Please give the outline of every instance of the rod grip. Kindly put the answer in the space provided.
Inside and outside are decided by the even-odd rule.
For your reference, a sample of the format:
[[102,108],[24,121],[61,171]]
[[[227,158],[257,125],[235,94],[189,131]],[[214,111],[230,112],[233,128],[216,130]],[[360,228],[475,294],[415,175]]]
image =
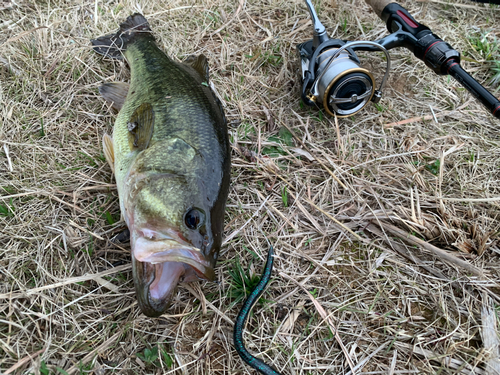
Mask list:
[[392,2],[395,2],[392,0],[365,0],[368,5],[370,5],[375,12],[380,18],[382,13],[382,12],[387,5]]

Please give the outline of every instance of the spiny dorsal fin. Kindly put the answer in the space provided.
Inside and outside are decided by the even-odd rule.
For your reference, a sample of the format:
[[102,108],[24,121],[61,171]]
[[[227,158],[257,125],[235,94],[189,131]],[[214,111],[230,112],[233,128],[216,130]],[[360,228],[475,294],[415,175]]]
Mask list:
[[182,62],[190,66],[195,70],[196,70],[202,79],[208,83],[209,79],[209,70],[208,61],[206,57],[202,54],[201,54],[197,56],[195,55],[190,55]]
[[99,92],[106,102],[112,106],[112,108],[118,111],[122,108],[128,93],[129,88],[129,84],[122,82],[113,82],[111,83],[106,83],[99,87]]
[[106,133],[103,135],[103,139],[102,141],[103,145],[103,149],[104,155],[107,161],[111,168],[113,173],[115,172],[114,167],[114,151],[112,138],[107,134]]
[[141,151],[147,148],[152,137],[154,125],[154,114],[152,106],[148,103],[143,103],[135,110],[127,124],[127,127],[129,131],[129,144],[131,150],[137,150]]
[[150,27],[145,17],[138,13],[135,13],[127,18],[120,26],[119,31],[115,34],[110,34],[91,40],[94,51],[104,56],[116,59],[123,59],[123,53],[129,44],[140,38],[148,38],[154,40]]

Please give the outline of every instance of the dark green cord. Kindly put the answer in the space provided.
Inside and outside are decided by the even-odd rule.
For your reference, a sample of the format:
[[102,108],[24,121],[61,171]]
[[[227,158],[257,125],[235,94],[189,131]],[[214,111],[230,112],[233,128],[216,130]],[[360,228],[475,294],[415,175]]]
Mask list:
[[245,348],[243,340],[243,329],[249,314],[253,306],[258,300],[264,291],[270,279],[273,266],[273,248],[270,247],[267,258],[261,278],[258,284],[252,291],[248,299],[244,302],[243,306],[238,315],[234,326],[233,337],[236,350],[245,363],[252,367],[264,375],[281,375],[279,372],[258,358],[255,357]]

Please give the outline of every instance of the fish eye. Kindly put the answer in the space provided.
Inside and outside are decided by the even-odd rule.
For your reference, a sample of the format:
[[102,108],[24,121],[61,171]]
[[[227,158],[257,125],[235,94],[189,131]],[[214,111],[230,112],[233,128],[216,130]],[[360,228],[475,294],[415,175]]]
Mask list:
[[185,214],[184,221],[187,227],[191,229],[197,229],[204,223],[205,217],[204,213],[198,209],[194,208],[192,209],[191,209]]

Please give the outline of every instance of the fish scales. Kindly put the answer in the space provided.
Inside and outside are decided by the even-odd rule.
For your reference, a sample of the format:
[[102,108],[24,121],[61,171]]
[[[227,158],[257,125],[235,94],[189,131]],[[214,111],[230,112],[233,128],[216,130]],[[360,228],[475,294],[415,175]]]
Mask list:
[[130,231],[134,283],[140,308],[147,316],[159,316],[166,310],[179,282],[188,282],[198,279],[214,280],[214,268],[222,241],[224,210],[229,188],[230,170],[230,150],[226,119],[221,104],[208,85],[208,67],[205,56],[191,57],[181,64],[170,59],[156,44],[146,20],[141,14],[134,14],[122,23],[118,32],[93,40],[94,50],[109,57],[120,58],[124,55],[131,69],[131,84],[111,83],[102,86],[99,91],[109,103],[119,111],[114,127],[112,141],[108,135],[103,138],[104,152],[115,173],[121,210]]
[[[192,172],[210,175],[214,174],[222,175],[222,161],[227,153],[227,149],[219,147],[225,144],[225,135],[219,124],[224,121],[221,117],[221,112],[214,111],[218,106],[215,100],[210,101],[211,89],[203,85],[202,77],[197,77],[195,72],[189,72],[190,68],[174,62],[170,59],[153,43],[147,40],[138,42],[128,47],[125,53],[131,69],[131,81],[126,103],[119,113],[113,133],[116,159],[124,161],[117,165],[117,178],[122,178],[134,160],[136,155],[129,155],[130,151],[128,144],[129,133],[126,125],[135,109],[142,103],[152,103],[155,119],[155,125],[151,141],[156,142],[177,137],[186,141],[196,149],[206,158],[215,159],[211,170],[200,169]],[[164,164],[163,153],[157,153],[158,165]]]

